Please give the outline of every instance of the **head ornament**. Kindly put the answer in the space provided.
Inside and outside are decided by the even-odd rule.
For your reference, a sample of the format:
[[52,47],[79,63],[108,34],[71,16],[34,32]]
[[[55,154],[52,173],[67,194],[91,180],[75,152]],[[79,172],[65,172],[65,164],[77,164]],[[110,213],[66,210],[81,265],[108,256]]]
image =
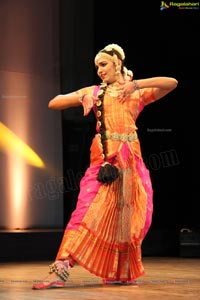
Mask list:
[[[130,81],[131,80],[133,76],[133,72],[130,70],[129,70],[124,66],[125,56],[124,49],[123,51],[122,47],[117,44],[113,43],[111,43],[106,46],[97,53],[94,60],[95,64],[98,64],[98,61],[101,59],[107,59],[111,61],[115,64],[116,69],[116,73],[120,74],[120,70],[121,71],[125,79],[129,80],[130,77]],[[119,63],[119,59],[122,63],[122,64]]]

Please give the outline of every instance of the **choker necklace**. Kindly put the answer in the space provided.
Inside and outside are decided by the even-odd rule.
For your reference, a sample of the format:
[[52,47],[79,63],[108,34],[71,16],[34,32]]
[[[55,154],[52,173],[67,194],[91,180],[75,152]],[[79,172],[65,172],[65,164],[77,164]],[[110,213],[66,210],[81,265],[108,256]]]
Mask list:
[[117,98],[120,94],[119,89],[118,91],[119,85],[118,83],[115,83],[113,84],[108,85],[106,92],[109,95],[114,98]]

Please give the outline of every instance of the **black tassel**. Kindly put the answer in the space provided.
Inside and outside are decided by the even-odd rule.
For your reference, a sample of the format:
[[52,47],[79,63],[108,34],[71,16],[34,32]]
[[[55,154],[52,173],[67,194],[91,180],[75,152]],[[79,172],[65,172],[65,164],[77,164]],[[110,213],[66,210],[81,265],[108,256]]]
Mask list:
[[106,183],[110,183],[117,179],[119,175],[119,171],[118,171],[117,167],[114,166],[108,163],[107,163],[103,165],[102,165],[99,171],[97,179],[99,182]]

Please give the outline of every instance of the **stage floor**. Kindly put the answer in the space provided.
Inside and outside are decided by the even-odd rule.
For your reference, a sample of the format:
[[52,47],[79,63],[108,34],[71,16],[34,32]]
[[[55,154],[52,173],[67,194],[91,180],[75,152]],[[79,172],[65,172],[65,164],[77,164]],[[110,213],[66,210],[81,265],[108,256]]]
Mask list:
[[35,299],[70,300],[96,300],[100,299],[127,300],[172,300],[185,299],[189,300],[193,299],[197,300],[200,299],[200,258],[194,258],[148,257],[144,257],[143,262],[146,274],[137,280],[137,285],[130,285],[126,286],[118,285],[103,285],[101,279],[93,275],[78,265],[71,269],[69,280],[64,288],[57,288],[45,290],[32,290],[32,284],[37,282],[46,276],[49,270],[48,266],[52,261],[17,262],[0,262],[0,300],[31,300]]

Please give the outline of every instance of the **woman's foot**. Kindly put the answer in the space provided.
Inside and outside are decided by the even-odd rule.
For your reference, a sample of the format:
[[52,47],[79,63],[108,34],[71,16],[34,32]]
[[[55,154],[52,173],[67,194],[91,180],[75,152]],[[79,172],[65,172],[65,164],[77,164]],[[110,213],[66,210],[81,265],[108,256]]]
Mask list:
[[69,276],[68,270],[70,269],[69,261],[65,261],[57,260],[59,261],[55,261],[53,264],[49,265],[50,270],[49,275],[39,282],[35,284],[33,284],[32,289],[44,289],[55,288],[64,287],[65,285],[65,280],[66,282]]
[[53,273],[49,275],[42,280],[35,284],[33,284],[32,289],[39,289],[37,290],[43,289],[56,288],[60,287],[64,287],[65,283],[61,278],[54,273]]

